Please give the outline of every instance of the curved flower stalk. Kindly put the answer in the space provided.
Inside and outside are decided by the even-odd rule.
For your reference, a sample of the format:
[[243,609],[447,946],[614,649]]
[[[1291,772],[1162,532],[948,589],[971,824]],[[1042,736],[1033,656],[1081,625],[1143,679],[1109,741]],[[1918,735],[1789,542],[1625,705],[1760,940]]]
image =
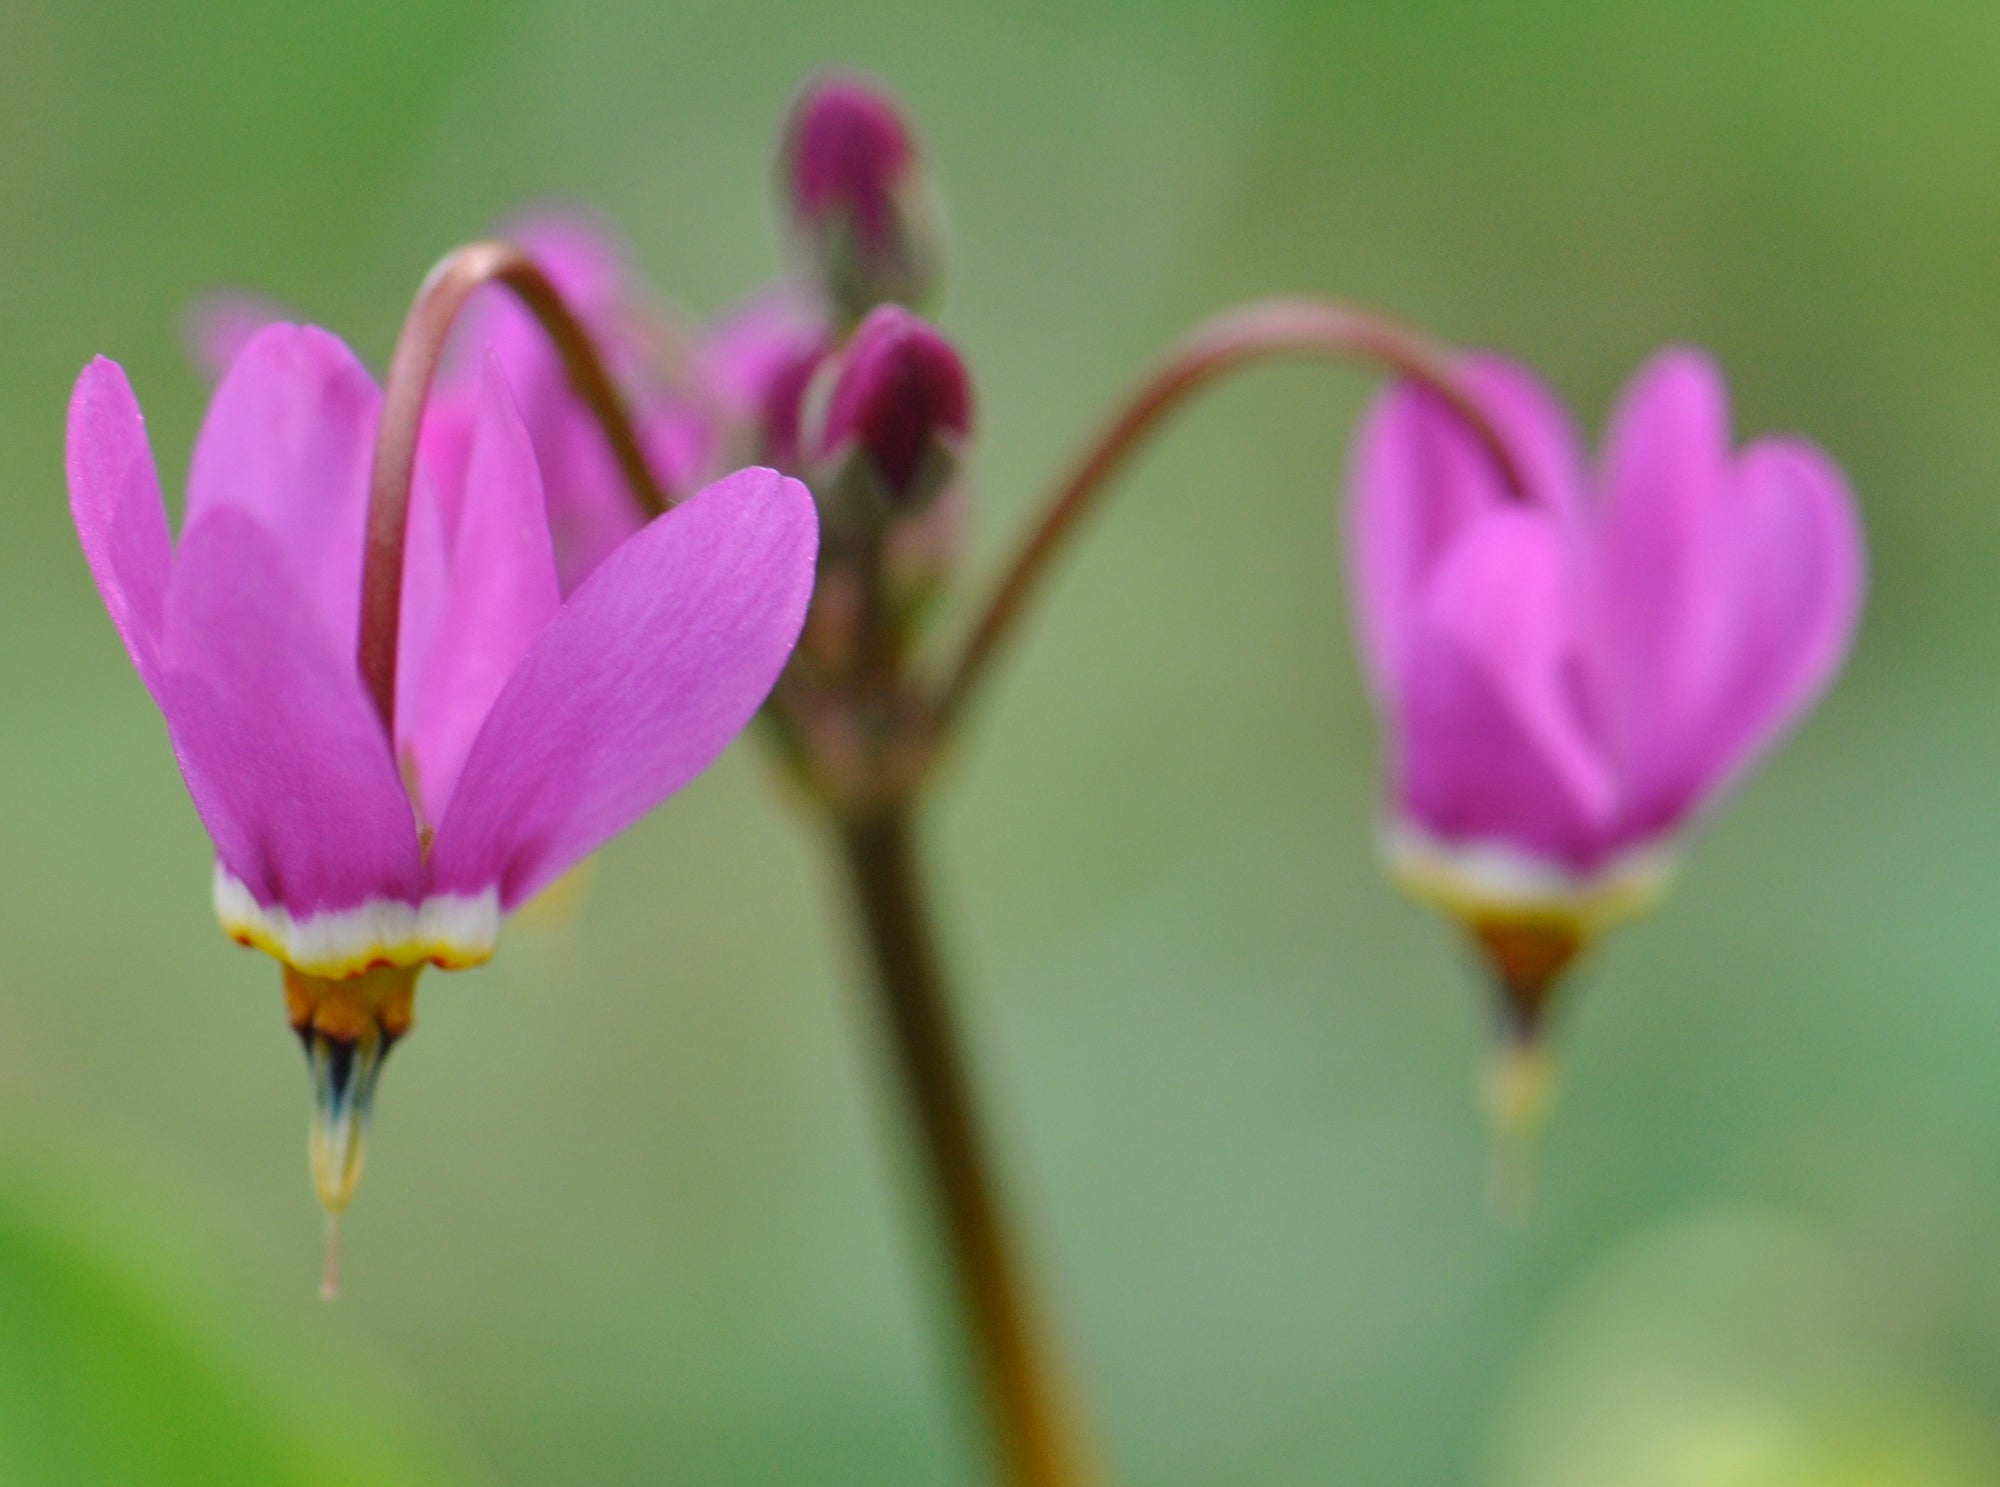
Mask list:
[[1501,994],[1506,1050],[1494,1090],[1503,1125],[1537,1121],[1547,1082],[1536,1042],[1548,1003],[1566,970],[1604,927],[1649,907],[1667,884],[1688,832],[1829,683],[1845,654],[1861,608],[1864,556],[1857,513],[1839,469],[1811,443],[1768,437],[1732,452],[1724,380],[1704,355],[1670,349],[1644,366],[1619,401],[1597,467],[1591,468],[1561,407],[1526,370],[1492,356],[1467,359],[1462,379],[1518,456],[1529,486],[1526,502],[1508,499],[1457,417],[1418,387],[1394,387],[1369,412],[1352,460],[1349,537],[1352,590],[1365,670],[1389,727],[1391,785],[1384,846],[1399,882],[1463,923],[1488,961]]
[[[530,311],[495,285],[473,291],[444,348],[423,413],[419,458],[439,495],[447,528],[454,526],[481,398],[485,358],[494,357],[511,388],[542,474],[558,576],[566,594],[646,520],[598,420],[573,389],[562,358]],[[631,411],[632,431],[658,487],[672,502],[725,472],[727,411],[708,391],[710,357],[704,347],[683,346],[670,318],[656,310],[625,245],[609,227],[581,211],[546,207],[510,218],[496,235],[531,259],[590,335],[607,374]],[[192,360],[218,382],[259,329],[292,318],[281,306],[256,295],[228,291],[203,298],[189,314],[187,336]],[[727,327],[723,355],[745,356],[732,348],[749,334]]]
[[[646,519],[596,418],[576,394],[560,355],[532,313],[513,296],[492,285],[472,295],[451,334],[425,409],[420,458],[441,494],[460,489],[479,410],[484,358],[497,359],[517,400],[543,476],[557,572],[567,594]],[[608,227],[580,212],[546,209],[512,219],[496,235],[535,262],[590,336],[607,373],[626,401],[634,435],[660,488],[671,504],[723,472],[719,431],[691,358],[666,315],[656,312],[626,246]]]
[[410,492],[391,736],[356,664],[370,475],[383,396],[343,343],[322,330],[281,324],[259,331],[236,357],[213,398],[194,451],[181,539],[172,540],[139,408],[122,370],[101,358],[83,371],[71,402],[67,461],[72,510],[90,570],[137,671],[160,708],[191,796],[215,846],[214,908],[227,934],[280,960],[290,1021],[308,1048],[315,1084],[313,1183],[330,1216],[352,1197],[375,1078],[390,1045],[409,1028],[418,971],[476,966],[492,954],[504,915],[704,769],[755,712],[792,649],[810,592],[817,524],[805,489],[770,470],[745,470],[707,487],[617,545],[566,600],[560,594],[531,434],[497,359],[486,359],[461,481],[448,492],[421,478]]

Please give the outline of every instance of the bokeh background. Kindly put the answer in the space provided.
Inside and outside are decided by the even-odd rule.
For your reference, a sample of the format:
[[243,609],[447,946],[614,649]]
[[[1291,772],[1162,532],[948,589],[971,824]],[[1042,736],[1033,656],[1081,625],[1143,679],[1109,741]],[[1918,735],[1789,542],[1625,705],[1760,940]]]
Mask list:
[[1566,1084],[1532,1220],[1500,1225],[1485,1205],[1479,988],[1446,930],[1386,887],[1371,855],[1376,740],[1351,659],[1333,525],[1342,459],[1367,384],[1321,366],[1258,371],[1211,398],[1145,460],[1079,549],[995,691],[930,833],[971,1029],[1010,1177],[1123,1482],[1512,1487],[1958,1487],[2000,1481],[2000,866],[1994,584],[2000,569],[2000,12],[1985,0],[1512,4],[1011,0],[1007,5],[361,0],[318,6],[7,0],[0,7],[0,1390],[0,1481],[11,1483],[922,1484],[978,1480],[922,1205],[821,849],[775,792],[754,738],[600,858],[581,907],[518,922],[490,970],[432,978],[385,1086],[338,1305],[315,1299],[320,1231],[304,1168],[305,1082],[269,962],[229,946],[209,917],[207,845],[68,531],[59,454],[68,384],[93,353],[125,363],[175,491],[205,395],[180,346],[183,308],[214,286],[255,288],[342,332],[378,367],[427,264],[526,200],[580,198],[622,223],[651,276],[694,312],[713,313],[772,273],[767,156],[788,93],[823,61],[875,70],[918,117],[953,214],[949,326],[983,392],[977,567],[988,571],[1042,483],[1139,363],[1201,312],[1280,288],[1345,293],[1535,362],[1594,428],[1629,369],[1663,340],[1703,342],[1730,369],[1741,425],[1812,432],[1851,472],[1870,525],[1875,582],[1860,647],[1839,689],[1705,837],[1665,910],[1604,948],[1561,1028]]

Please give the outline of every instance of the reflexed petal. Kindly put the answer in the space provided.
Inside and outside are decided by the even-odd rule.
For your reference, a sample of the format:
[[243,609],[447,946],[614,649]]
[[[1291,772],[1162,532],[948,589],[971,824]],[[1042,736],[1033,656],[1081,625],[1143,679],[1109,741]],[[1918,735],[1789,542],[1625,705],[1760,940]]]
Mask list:
[[1492,499],[1475,464],[1478,458],[1441,404],[1422,388],[1400,383],[1375,402],[1365,417],[1350,464],[1350,582],[1363,658],[1372,688],[1391,706],[1401,691],[1407,668],[1406,654],[1424,583],[1451,543]]
[[829,349],[830,336],[825,317],[795,286],[787,284],[760,294],[730,313],[704,337],[699,358],[703,383],[731,424],[753,431],[759,444],[758,457],[789,467],[800,458],[800,420],[804,397],[814,372]]
[[1616,807],[1615,784],[1580,711],[1578,639],[1573,628],[1567,547],[1555,521],[1517,510],[1499,510],[1479,519],[1442,562],[1412,626],[1403,694],[1396,712],[1399,795],[1404,814],[1431,836],[1454,843],[1499,842],[1575,870],[1593,867],[1598,835]]
[[705,336],[701,349],[703,378],[733,418],[752,421],[763,414],[774,385],[801,363],[817,359],[829,339],[824,317],[793,285],[785,284],[756,295],[727,314]]
[[[569,307],[597,337],[616,366],[632,353],[624,319],[632,276],[625,248],[610,228],[583,212],[554,209],[523,214],[502,225],[497,236],[523,250],[549,279]],[[478,365],[489,350],[498,356],[518,390],[530,363],[548,363],[560,376],[560,363],[540,326],[509,291],[494,286],[476,294],[453,339],[454,358],[476,386]]]
[[1703,353],[1689,348],[1673,348],[1656,354],[1635,374],[1620,399],[1605,436],[1604,482],[1608,498],[1607,525],[1636,546],[1653,536],[1681,545],[1721,493],[1730,432],[1726,389],[1719,371]]
[[[643,526],[646,520],[595,418],[578,403],[572,403],[560,420],[546,421],[547,432],[535,445],[546,479],[552,467],[560,485],[550,487],[547,518],[563,591],[572,592],[612,550]],[[714,440],[708,427],[685,405],[665,397],[631,408],[639,444],[657,481],[668,494],[697,490],[711,458]]]
[[[1569,520],[1582,505],[1587,480],[1576,430],[1564,406],[1529,369],[1509,359],[1485,352],[1467,357],[1460,372],[1467,387],[1499,427],[1531,487],[1535,504]],[[1498,476],[1488,460],[1482,466],[1498,487]]]
[[1697,565],[1697,547],[1729,480],[1729,416],[1723,379],[1708,358],[1690,349],[1661,352],[1639,371],[1620,400],[1606,439],[1598,582],[1594,603],[1603,623],[1599,665],[1608,733],[1622,768],[1637,779],[1652,779],[1671,767],[1668,757],[1683,741],[1703,683],[1698,658],[1690,649],[1700,607],[1713,601]]
[[173,547],[141,412],[121,367],[99,357],[79,377],[70,404],[66,458],[71,510],[88,565],[115,626],[147,688],[159,698],[157,654]]
[[444,619],[449,583],[448,547],[433,481],[421,464],[414,473],[406,522],[404,564],[398,632],[396,694],[397,762],[407,790],[413,791],[415,720],[420,716],[428,672]]
[[[440,479],[447,533],[456,533],[465,466],[479,403],[480,366],[488,352],[498,359],[529,433],[539,462],[558,567],[566,588],[574,588],[615,547],[644,523],[600,427],[571,389],[563,363],[538,321],[505,289],[489,286],[474,297],[457,333],[424,432],[425,457]],[[610,232],[580,213],[544,212],[516,219],[501,234],[533,258],[595,341],[613,379],[625,393],[656,476],[669,488],[693,475],[680,425],[669,425],[661,409],[671,401],[648,383],[648,348],[634,326],[632,275],[623,246]],[[705,447],[693,457],[696,464],[706,459]]]
[[1852,497],[1838,468],[1812,444],[1790,439],[1769,439],[1749,446],[1730,473],[1724,497],[1713,505],[1694,540],[1688,563],[1693,591],[1684,614],[1672,746],[1656,754],[1661,766],[1637,781],[1636,828],[1667,828],[1738,774],[1828,682],[1844,656],[1858,619],[1864,583],[1863,539]]
[[[565,589],[574,591],[609,553],[644,525],[645,517],[634,502],[618,464],[595,418],[565,388],[560,393],[548,394],[533,411],[525,400],[521,408],[532,434],[546,489],[546,517]],[[671,487],[653,444],[650,421],[643,412],[635,412],[641,440],[656,479]]]
[[258,333],[239,355],[213,397],[196,444],[189,480],[185,531],[219,509],[234,508],[250,516],[273,538],[305,599],[343,649],[351,648],[358,632],[359,584],[368,477],[380,396],[370,377],[342,342],[324,330],[276,324]]
[[276,539],[243,511],[223,507],[194,521],[185,535],[169,587],[161,655],[163,707],[196,806],[226,868],[263,906],[280,906],[296,919],[385,898],[415,901],[421,880],[415,827],[384,734],[355,670],[351,642],[338,645],[315,611],[304,604]]
[[[1350,534],[1351,576],[1363,653],[1371,684],[1384,699],[1397,695],[1409,632],[1432,576],[1460,536],[1480,514],[1512,503],[1491,458],[1459,417],[1439,398],[1412,383],[1401,383],[1376,401],[1364,423],[1350,468]],[[1534,503],[1567,519],[1579,504],[1580,479],[1574,434],[1561,408],[1528,372],[1495,356],[1469,357],[1462,370],[1468,388],[1495,421],[1530,481]]]
[[496,702],[472,749],[436,840],[431,869],[440,891],[471,892],[498,882],[504,906],[512,908],[701,771],[748,721],[780,672],[796,639],[812,582],[817,530],[810,496],[802,485],[768,470],[746,470],[719,481],[654,522],[615,551],[572,597],[534,643]]
[[414,749],[424,818],[434,823],[442,819],[468,749],[510,674],[560,606],[541,482],[529,436],[495,359],[489,357],[484,368],[479,420],[470,452],[463,510],[437,637],[406,734]]
[[[645,523],[620,468],[593,415],[569,394],[566,383],[553,386],[538,368],[525,371],[529,386],[542,389],[533,405],[515,398],[533,442],[545,489],[547,522],[565,590],[575,588],[609,552]],[[480,403],[479,380],[462,373],[440,379],[427,407],[420,445],[423,465],[438,493],[447,544],[454,543],[465,500],[467,470]],[[650,408],[631,408],[641,446],[656,477],[667,491],[692,489],[710,458],[709,431],[685,408],[664,402]],[[515,373],[507,371],[509,386],[517,391]]]
[[434,382],[424,411],[419,442],[419,462],[436,494],[446,550],[455,544],[463,497],[472,436],[478,412],[478,383],[460,373],[440,373]]

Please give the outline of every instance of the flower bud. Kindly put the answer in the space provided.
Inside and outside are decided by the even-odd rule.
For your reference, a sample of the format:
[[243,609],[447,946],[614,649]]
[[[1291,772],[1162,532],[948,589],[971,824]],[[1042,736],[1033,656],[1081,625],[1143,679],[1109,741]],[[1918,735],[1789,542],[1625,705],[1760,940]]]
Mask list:
[[851,324],[879,304],[893,302],[921,308],[934,300],[940,269],[941,235],[935,201],[911,133],[895,104],[873,86],[851,77],[832,75],[810,83],[794,104],[784,132],[779,164],[781,207],[804,273],[816,284],[839,319]]
[[811,449],[820,477],[812,482],[823,501],[856,520],[875,523],[912,515],[929,506],[958,472],[963,445],[971,429],[972,395],[967,370],[954,348],[938,331],[900,306],[884,305],[869,313],[829,373],[831,379]]

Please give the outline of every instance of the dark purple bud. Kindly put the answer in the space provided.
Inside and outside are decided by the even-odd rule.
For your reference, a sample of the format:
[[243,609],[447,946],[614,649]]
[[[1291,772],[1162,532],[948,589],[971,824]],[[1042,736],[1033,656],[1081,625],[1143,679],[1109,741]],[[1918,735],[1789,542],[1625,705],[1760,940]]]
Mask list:
[[852,76],[830,75],[810,82],[794,104],[784,131],[779,166],[780,202],[804,270],[823,292],[838,317],[851,323],[879,304],[890,302],[922,307],[932,299],[939,276],[940,236],[934,200],[911,133],[898,108],[876,87]]
[[899,305],[882,305],[870,313],[853,336],[835,368],[813,452],[822,468],[845,466],[869,477],[892,512],[909,512],[927,503],[956,473],[962,446],[972,427],[972,394],[968,373],[958,353],[938,331]]

